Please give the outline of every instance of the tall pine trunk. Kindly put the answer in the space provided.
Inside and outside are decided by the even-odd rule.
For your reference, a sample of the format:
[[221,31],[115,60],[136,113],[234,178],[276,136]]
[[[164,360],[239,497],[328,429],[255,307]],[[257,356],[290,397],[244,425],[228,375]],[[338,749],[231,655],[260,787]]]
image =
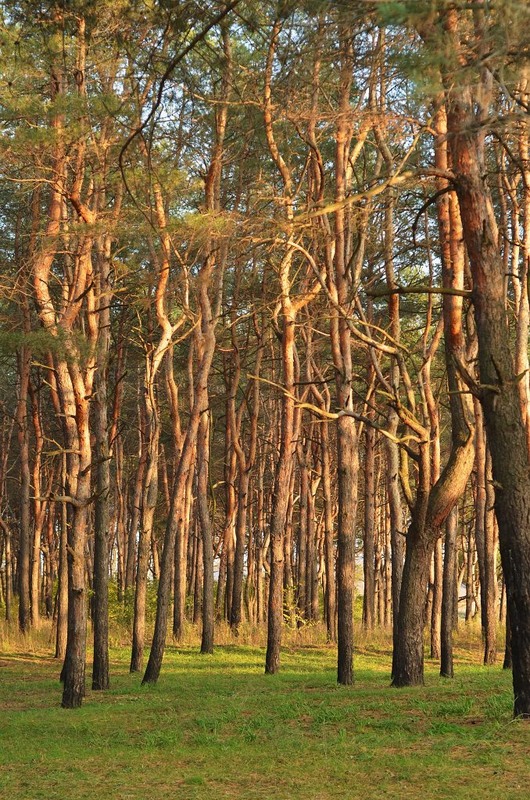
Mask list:
[[[479,396],[482,405],[491,455],[501,556],[506,585],[508,610],[511,623],[514,701],[514,714],[530,718],[530,558],[530,469],[526,430],[522,414],[512,352],[504,294],[504,266],[498,250],[498,235],[490,192],[487,186],[483,147],[483,128],[477,125],[477,112],[487,115],[488,89],[484,75],[480,73],[479,85],[458,85],[450,89],[448,124],[456,183],[463,224],[463,232],[473,278],[473,301],[479,348]],[[446,24],[455,53],[460,53],[462,48],[458,27],[459,19],[455,10],[447,14]]]

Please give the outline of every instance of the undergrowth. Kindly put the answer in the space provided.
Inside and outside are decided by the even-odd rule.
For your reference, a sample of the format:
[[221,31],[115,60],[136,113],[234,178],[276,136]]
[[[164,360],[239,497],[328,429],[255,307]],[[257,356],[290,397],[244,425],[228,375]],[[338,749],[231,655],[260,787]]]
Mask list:
[[[512,719],[511,675],[499,666],[482,667],[479,630],[474,626],[462,626],[457,635],[456,678],[451,680],[439,678],[437,664],[427,659],[425,687],[397,690],[389,687],[391,637],[388,631],[357,635],[354,687],[337,687],[335,675],[336,648],[326,644],[322,626],[310,626],[285,633],[281,672],[275,676],[264,676],[263,631],[243,629],[236,641],[222,625],[217,632],[217,646],[213,656],[200,656],[196,628],[188,627],[185,643],[169,644],[158,685],[141,687],[141,676],[128,674],[129,647],[113,646],[111,654],[111,689],[106,692],[88,692],[82,709],[68,712],[60,708],[59,664],[52,658],[52,633],[47,626],[23,639],[3,624],[0,654],[0,796],[16,800],[60,799],[137,800],[233,798],[303,800],[403,798],[429,800],[442,798],[522,800],[528,796],[530,724]],[[118,629],[113,631],[114,642],[122,638]]]

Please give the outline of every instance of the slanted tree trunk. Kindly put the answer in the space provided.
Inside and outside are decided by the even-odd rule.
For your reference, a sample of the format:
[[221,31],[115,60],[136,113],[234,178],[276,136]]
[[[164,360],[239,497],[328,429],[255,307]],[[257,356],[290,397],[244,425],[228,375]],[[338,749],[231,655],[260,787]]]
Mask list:
[[[208,382],[216,344],[215,329],[221,313],[223,278],[227,255],[227,242],[217,243],[213,236],[206,251],[206,256],[198,276],[197,290],[199,302],[200,320],[199,338],[200,344],[198,365],[193,386],[192,400],[187,427],[175,472],[170,506],[164,539],[157,596],[157,607],[154,633],[149,659],[142,683],[156,683],[160,673],[165,647],[171,590],[177,538],[182,543],[188,520],[189,504],[185,499],[191,484],[201,418],[208,412]],[[205,185],[206,208],[212,214],[221,212],[220,188],[231,79],[231,45],[227,27],[221,23],[221,33],[224,61],[223,78],[221,84],[221,101],[216,111],[216,135]],[[185,571],[180,580],[185,584]]]
[[210,256],[200,276],[201,284],[200,290],[201,294],[203,337],[203,351],[196,377],[194,395],[194,404],[191,410],[183,445],[174,479],[170,510],[165,534],[157,596],[157,609],[154,634],[148,663],[142,683],[156,683],[160,672],[165,647],[177,529],[185,525],[184,514],[188,512],[186,497],[189,475],[192,470],[196,447],[196,441],[201,417],[207,410],[207,398],[206,389],[215,347],[215,325],[219,316],[222,267],[217,267],[216,293],[217,297],[216,310],[212,310],[207,292],[208,283],[215,262]]

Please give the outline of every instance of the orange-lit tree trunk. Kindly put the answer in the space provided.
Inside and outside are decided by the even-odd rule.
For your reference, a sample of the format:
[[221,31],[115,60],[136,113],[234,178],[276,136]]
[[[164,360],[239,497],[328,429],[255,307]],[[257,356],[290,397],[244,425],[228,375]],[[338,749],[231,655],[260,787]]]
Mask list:
[[[433,551],[449,513],[463,493],[473,465],[474,455],[474,429],[472,409],[456,367],[456,363],[465,364],[466,357],[461,294],[464,287],[464,260],[461,246],[462,228],[454,194],[446,193],[441,196],[437,211],[441,242],[443,297],[443,325],[451,417],[451,450],[447,461],[439,477],[431,487],[428,436],[423,436],[419,446],[419,485],[408,533],[399,611],[397,639],[393,655],[392,684],[399,687],[422,684],[424,663],[423,640],[425,600]],[[439,114],[437,120],[435,151],[437,162],[447,165],[446,124],[445,114]]]
[[[183,533],[187,526],[189,504],[186,500],[194,469],[198,435],[202,417],[209,412],[208,382],[216,345],[216,327],[221,313],[222,303],[223,277],[227,256],[227,242],[218,242],[212,237],[207,244],[205,257],[197,278],[197,287],[200,327],[198,332],[200,343],[197,368],[194,378],[192,402],[187,425],[173,480],[173,489],[164,539],[157,596],[157,608],[154,632],[150,655],[142,683],[157,683],[165,649],[173,568],[184,570],[180,581],[185,584],[185,558],[179,558],[175,564],[175,545],[177,541],[184,542]],[[218,215],[221,211],[221,198],[220,191],[225,137],[228,115],[228,105],[232,63],[230,38],[227,25],[221,24],[221,34],[223,53],[223,78],[221,88],[221,101],[216,109],[215,122],[215,139],[205,184],[206,207],[209,213]],[[203,483],[208,471],[208,460],[204,457],[201,464],[201,479]],[[204,521],[209,525],[209,510],[203,506],[201,512]],[[204,564],[209,570],[213,570],[213,560],[207,553],[207,560]],[[204,581],[207,586],[213,586],[213,577],[205,575]],[[208,528],[202,542],[209,544],[210,537]]]
[[[80,193],[83,177],[85,145],[83,140],[76,147],[72,181],[69,186],[66,177],[67,159],[64,138],[64,120],[60,110],[52,119],[52,130],[54,135],[53,178],[49,190],[48,219],[41,245],[33,260],[33,285],[36,303],[41,323],[50,336],[60,342],[55,359],[55,378],[63,419],[66,455],[66,496],[61,499],[69,504],[70,523],[67,538],[68,584],[68,629],[65,659],[62,672],[63,686],[62,706],[70,708],[80,707],[85,689],[86,625],[87,602],[85,578],[85,552],[88,506],[91,501],[91,445],[89,421],[89,408],[94,376],[94,356],[97,333],[91,257],[93,242],[92,228],[96,216],[81,199]],[[62,257],[66,264],[60,309],[56,307],[51,291],[51,268],[58,255],[58,237],[63,234],[66,253]],[[60,101],[64,95],[65,75],[57,63],[52,69],[52,101]],[[74,238],[63,226],[65,197],[71,203],[79,222]],[[81,355],[74,325],[85,309],[86,352]],[[84,67],[84,21],[78,19],[78,64],[81,71]],[[68,263],[70,249],[73,253],[72,264]]]

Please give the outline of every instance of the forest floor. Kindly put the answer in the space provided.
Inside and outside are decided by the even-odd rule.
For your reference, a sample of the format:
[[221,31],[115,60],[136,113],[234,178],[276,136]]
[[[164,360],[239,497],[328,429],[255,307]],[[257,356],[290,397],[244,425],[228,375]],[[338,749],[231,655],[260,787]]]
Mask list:
[[168,647],[158,685],[140,687],[141,676],[128,674],[128,649],[115,647],[111,652],[112,684],[107,692],[88,691],[83,708],[74,711],[60,709],[59,665],[50,655],[50,637],[43,632],[22,642],[2,629],[0,641],[0,797],[12,800],[163,800],[206,800],[232,798],[255,800],[373,800],[385,799],[526,800],[530,795],[530,722],[512,720],[511,674],[499,666],[481,667],[479,635],[459,634],[455,680],[440,679],[435,662],[427,661],[426,687],[396,690],[389,687],[390,636],[381,634],[360,643],[355,658],[355,686],[347,688],[335,684],[335,648],[318,643],[317,632],[291,636],[283,652],[281,673],[272,677],[263,675],[264,649],[254,644],[225,644],[217,647],[214,656],[200,656],[196,646]]

